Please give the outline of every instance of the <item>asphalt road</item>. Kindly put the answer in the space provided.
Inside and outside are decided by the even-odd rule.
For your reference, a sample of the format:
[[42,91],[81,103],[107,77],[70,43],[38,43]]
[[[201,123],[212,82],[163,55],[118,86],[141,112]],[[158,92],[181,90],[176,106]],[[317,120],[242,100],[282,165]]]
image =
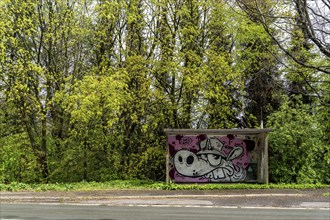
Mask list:
[[1,219],[4,220],[65,220],[83,220],[87,219],[92,220],[122,220],[126,219],[143,220],[173,220],[177,219],[184,220],[213,220],[217,219],[236,220],[276,219],[279,220],[288,219],[292,220],[313,219],[319,219],[330,220],[330,210],[311,209],[289,208],[239,208],[199,207],[171,207],[135,206],[122,206],[78,205],[60,205],[38,204],[1,204]]
[[235,219],[239,220],[260,219],[323,219],[330,220],[330,205],[329,188],[324,189],[302,190],[276,190],[272,189],[262,190],[176,190],[172,191],[160,190],[111,190],[89,191],[61,192],[54,191],[42,192],[0,192],[0,214],[1,220],[23,220],[70,219],[97,219],[101,220],[142,219],[161,219],[171,220],[180,219],[198,220],[219,219]]

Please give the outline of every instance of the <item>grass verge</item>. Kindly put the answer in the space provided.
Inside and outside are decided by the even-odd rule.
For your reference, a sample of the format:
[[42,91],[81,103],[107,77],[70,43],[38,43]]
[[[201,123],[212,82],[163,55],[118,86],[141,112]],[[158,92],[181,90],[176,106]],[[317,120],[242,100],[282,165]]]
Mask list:
[[34,184],[18,183],[14,182],[9,184],[0,184],[0,190],[3,191],[81,191],[104,190],[121,190],[125,189],[132,190],[215,190],[238,189],[309,189],[326,188],[330,188],[330,185],[320,184],[249,184],[247,183],[225,184],[176,184],[172,183],[168,185],[162,182],[155,182],[143,180],[113,180],[115,181],[101,182],[89,182],[67,183]]
[[323,196],[328,197],[330,197],[330,192],[327,192],[323,194]]

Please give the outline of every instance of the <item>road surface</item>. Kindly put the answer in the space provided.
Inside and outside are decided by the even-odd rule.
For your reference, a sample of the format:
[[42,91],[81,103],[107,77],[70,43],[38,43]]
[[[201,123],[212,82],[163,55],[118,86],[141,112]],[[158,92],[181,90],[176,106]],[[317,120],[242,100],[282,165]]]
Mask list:
[[105,220],[140,219],[165,220],[186,219],[193,220],[224,219],[228,220],[235,219],[239,220],[260,219],[323,219],[330,220],[330,205],[329,188],[323,189],[301,190],[286,189],[282,190],[269,189],[265,190],[176,190],[172,191],[162,190],[111,190],[89,191],[63,192],[52,191],[42,192],[0,192],[0,214],[1,220],[40,220],[57,219],[61,220],[94,219]]
[[43,204],[1,204],[1,219],[4,220],[65,220],[83,220],[87,219],[92,220],[123,220],[127,219],[142,220],[173,220],[177,219],[184,220],[213,220],[217,219],[236,220],[276,219],[279,220],[288,219],[292,220],[313,219],[319,219],[330,220],[330,213],[329,209],[313,209],[291,208],[236,208],[230,207],[226,208],[222,207],[187,207],[135,206],[117,206],[83,205],[75,205],[69,204],[65,205]]

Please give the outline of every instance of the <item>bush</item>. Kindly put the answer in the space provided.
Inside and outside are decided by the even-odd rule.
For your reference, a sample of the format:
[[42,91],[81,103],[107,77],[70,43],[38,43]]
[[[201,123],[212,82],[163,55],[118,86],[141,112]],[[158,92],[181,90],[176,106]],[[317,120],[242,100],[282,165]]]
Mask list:
[[270,181],[277,183],[330,183],[329,164],[329,145],[324,138],[324,133],[320,124],[317,120],[316,114],[311,114],[310,107],[301,103],[300,101],[295,99],[296,100],[288,100],[282,105],[278,111],[269,116],[268,127],[272,127],[274,130],[269,136],[269,155]]
[[35,182],[40,180],[37,163],[37,159],[31,150],[26,133],[20,133],[7,136],[0,138],[0,142],[1,144],[0,148],[1,152],[0,157],[0,183],[15,182],[21,182],[30,183]]

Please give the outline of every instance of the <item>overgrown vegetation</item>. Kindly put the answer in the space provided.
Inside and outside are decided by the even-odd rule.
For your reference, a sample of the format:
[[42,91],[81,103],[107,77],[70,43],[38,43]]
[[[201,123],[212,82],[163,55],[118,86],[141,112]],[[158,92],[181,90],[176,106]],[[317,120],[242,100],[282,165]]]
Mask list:
[[313,111],[310,106],[302,103],[299,98],[292,97],[292,99],[284,102],[278,111],[272,114],[269,118],[269,124],[274,130],[270,135],[269,166],[271,182],[284,183],[330,183],[329,163],[330,155],[329,146],[327,142],[324,138],[326,132],[318,119],[317,115],[310,114],[309,111]]
[[99,183],[97,182],[90,182],[68,183],[36,184],[16,183],[14,182],[10,184],[0,184],[0,190],[3,191],[81,191],[104,190],[120,190],[124,189],[135,190],[202,190],[215,190],[238,189],[306,189],[329,188],[330,185],[320,184],[242,184],[244,183],[238,184],[176,184],[172,183],[167,185],[163,182],[156,182],[141,180],[129,180],[125,181],[121,180],[117,180],[115,181],[111,181]]
[[70,189],[71,182],[105,182],[118,179],[124,180],[135,179],[161,181],[165,180],[165,161],[166,145],[164,128],[235,128],[239,127],[258,128],[263,120],[265,126],[274,128],[270,141],[270,180],[275,183],[310,183],[329,184],[330,157],[329,66],[329,44],[326,27],[330,26],[328,17],[329,5],[319,0],[313,5],[305,5],[300,1],[254,1],[144,0],[120,0],[116,1],[96,0],[0,0],[0,182],[4,187],[22,184],[47,183],[56,188],[56,182],[67,183]]

